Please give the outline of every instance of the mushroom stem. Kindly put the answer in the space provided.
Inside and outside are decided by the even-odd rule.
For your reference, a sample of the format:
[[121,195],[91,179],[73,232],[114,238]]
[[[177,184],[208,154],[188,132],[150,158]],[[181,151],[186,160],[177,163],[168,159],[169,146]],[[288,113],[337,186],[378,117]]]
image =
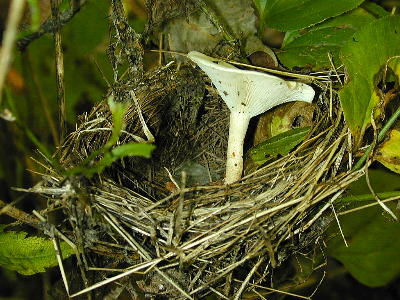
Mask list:
[[230,123],[228,144],[227,151],[227,159],[225,180],[225,184],[230,184],[240,179],[242,175],[243,169],[243,149],[244,141],[248,126],[249,125],[250,117],[244,113],[239,111],[232,111],[230,115]]

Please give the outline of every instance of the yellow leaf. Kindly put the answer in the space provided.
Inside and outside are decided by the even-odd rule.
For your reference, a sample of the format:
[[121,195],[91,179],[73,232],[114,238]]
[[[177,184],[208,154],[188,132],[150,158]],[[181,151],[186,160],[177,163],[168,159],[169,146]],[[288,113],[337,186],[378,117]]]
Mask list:
[[376,159],[386,167],[391,170],[395,172],[400,174],[400,129],[393,129],[390,133],[389,139],[384,142],[379,148],[376,155]]

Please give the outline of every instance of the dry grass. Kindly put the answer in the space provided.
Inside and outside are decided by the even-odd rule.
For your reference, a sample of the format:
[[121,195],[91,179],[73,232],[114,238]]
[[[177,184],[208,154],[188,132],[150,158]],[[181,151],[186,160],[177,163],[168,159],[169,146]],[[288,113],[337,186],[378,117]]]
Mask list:
[[[39,184],[30,190],[48,198],[48,208],[39,213],[43,216],[60,210],[64,219],[54,233],[74,246],[84,288],[71,296],[83,294],[106,284],[117,281],[139,298],[144,295],[165,295],[169,298],[200,298],[211,293],[222,299],[240,299],[242,295],[251,291],[258,296],[265,289],[276,292],[269,281],[274,268],[280,265],[294,253],[312,246],[334,217],[331,208],[347,187],[363,175],[363,170],[352,171],[351,140],[331,81],[313,81],[319,95],[317,100],[315,122],[309,135],[294,151],[245,176],[240,182],[227,186],[220,183],[223,175],[228,123],[228,111],[202,74],[188,66],[171,64],[143,74],[142,58],[143,50],[135,34],[126,30],[129,26],[121,26],[125,21],[117,1],[113,1],[114,35],[110,44],[110,54],[116,80],[107,93],[117,101],[130,104],[125,119],[126,125],[118,144],[134,141],[147,141],[149,137],[140,121],[135,98],[147,125],[154,136],[157,149],[151,161],[138,158],[124,158],[90,180],[81,176],[66,177],[46,165],[48,171]],[[102,147],[111,136],[112,116],[104,100],[89,113],[82,116],[76,130],[68,136],[56,156],[65,168],[77,166],[94,151]],[[203,166],[208,173],[209,184],[194,184],[187,172],[181,172],[183,165],[188,162]],[[126,62],[128,76],[120,75],[117,63]],[[129,283],[121,278],[132,275]],[[69,286],[71,294],[79,288]],[[95,278],[95,285],[87,278]]]
[[[103,281],[91,287],[89,283],[83,292],[131,274],[145,274],[150,281],[140,285],[143,293],[157,293],[177,297],[193,298],[210,292],[218,294],[220,298],[238,299],[244,292],[266,284],[267,275],[295,252],[306,248],[316,241],[332,219],[331,206],[340,196],[348,185],[362,176],[364,171],[350,172],[348,133],[341,111],[333,104],[332,109],[325,109],[331,103],[335,103],[336,99],[330,99],[332,93],[328,90],[321,92],[319,103],[321,109],[316,118],[315,125],[306,140],[289,154],[276,160],[243,178],[240,182],[227,186],[220,184],[186,187],[186,174],[182,173],[179,186],[169,191],[164,186],[169,177],[159,164],[167,164],[171,157],[187,159],[185,155],[171,154],[170,148],[158,152],[159,157],[148,163],[134,159],[119,163],[102,174],[90,180],[78,177],[66,178],[53,172],[32,190],[49,198],[49,209],[41,213],[48,213],[56,208],[62,210],[69,221],[60,225],[64,232],[75,244],[82,261],[82,271],[95,270],[101,274],[115,272],[120,274]],[[68,138],[58,154],[64,165],[69,166],[75,165],[104,144],[109,137],[112,125],[111,115],[104,101],[82,118],[81,124]],[[196,142],[205,148],[193,150],[192,156],[209,165],[220,167],[223,162],[220,153],[226,145],[226,126],[219,126],[221,131],[211,138],[208,130],[216,131],[216,123],[221,124],[226,121],[226,109],[219,105],[219,99],[209,92],[201,130],[196,131],[190,143]],[[155,81],[135,90],[145,117],[152,129],[159,127],[157,115],[166,107],[162,105],[170,95],[175,95],[181,80],[174,69],[165,68],[146,75]],[[126,119],[127,125],[120,143],[137,139],[141,135],[141,127],[133,103]],[[181,136],[176,136],[176,141],[169,144],[176,153],[181,145],[187,151]],[[157,82],[169,80],[169,84],[157,87]],[[126,96],[131,88],[127,85],[121,94]],[[156,291],[153,283],[158,281],[162,283]],[[158,130],[156,141],[165,130]],[[94,267],[88,261],[94,260],[99,264]],[[109,258],[100,262],[99,255]],[[197,153],[208,153],[207,159]],[[178,168],[177,162],[170,170]]]

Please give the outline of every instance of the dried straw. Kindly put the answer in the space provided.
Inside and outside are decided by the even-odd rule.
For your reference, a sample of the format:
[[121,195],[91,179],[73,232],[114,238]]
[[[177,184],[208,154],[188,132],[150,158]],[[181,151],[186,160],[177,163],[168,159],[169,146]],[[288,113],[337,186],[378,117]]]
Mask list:
[[[318,238],[333,218],[329,210],[348,185],[362,176],[364,171],[350,171],[347,159],[349,150],[348,133],[341,111],[334,105],[332,119],[328,115],[330,110],[324,108],[325,103],[330,103],[330,90],[321,91],[319,108],[323,108],[317,116],[315,125],[306,140],[292,152],[245,176],[240,182],[227,186],[220,184],[185,187],[186,181],[184,172],[179,187],[169,191],[163,186],[170,178],[158,164],[171,160],[170,149],[160,149],[155,159],[144,167],[135,159],[119,163],[106,172],[90,180],[79,178],[64,178],[59,174],[54,173],[44,178],[42,183],[32,190],[49,198],[52,209],[61,207],[69,221],[63,227],[66,235],[78,245],[85,272],[89,269],[121,273],[86,288],[75,296],[131,274],[146,274],[151,284],[140,284],[144,293],[154,293],[151,282],[163,282],[162,288],[155,292],[177,298],[182,296],[189,299],[210,293],[216,293],[220,298],[237,299],[248,290],[260,291],[254,281],[266,285],[265,273],[270,274],[271,267],[277,267],[296,251],[306,248]],[[84,115],[79,126],[68,138],[58,154],[65,166],[72,166],[79,163],[93,151],[104,145],[110,135],[112,125],[111,114],[103,101],[88,114]],[[179,72],[170,68],[164,68],[148,74],[140,88],[121,87],[121,94],[128,95],[129,90],[134,90],[151,131],[159,126],[156,116],[166,108],[167,98],[179,91]],[[195,140],[205,148],[191,152],[191,158],[222,169],[226,135],[221,132],[227,128],[221,125],[221,131],[213,138],[206,132],[217,131],[215,124],[226,122],[226,110],[212,92],[208,96],[208,104],[203,115],[201,130],[196,131],[190,143]],[[133,103],[126,119],[127,126],[120,143],[136,140],[143,134]],[[101,266],[91,266],[86,258],[96,255],[109,257]],[[180,144],[187,150],[181,136],[176,136],[177,141],[167,144],[177,152]],[[165,130],[159,130],[155,140],[160,139]],[[212,153],[205,159],[199,152]],[[247,270],[244,278],[237,270]],[[162,86],[157,85],[160,81],[169,83]],[[179,163],[169,167],[175,171]],[[210,157],[219,157],[213,161]]]
[[[164,295],[171,299],[180,298],[195,299],[212,293],[223,299],[237,299],[251,292],[259,298],[266,292],[279,292],[269,285],[273,270],[295,253],[313,245],[334,217],[330,209],[349,184],[361,177],[364,171],[352,171],[351,139],[330,80],[315,81],[316,77],[310,77],[319,93],[315,123],[307,137],[295,150],[247,175],[240,182],[227,186],[222,184],[228,127],[228,110],[204,76],[190,66],[171,64],[143,73],[143,49],[138,37],[125,20],[121,1],[112,0],[112,30],[109,54],[114,70],[114,81],[105,98],[112,95],[115,101],[128,103],[128,111],[125,117],[126,125],[118,144],[134,141],[145,142],[154,136],[157,147],[152,159],[126,158],[115,163],[103,172],[90,179],[75,175],[68,177],[44,164],[47,171],[41,183],[29,190],[48,198],[49,207],[40,212],[41,217],[60,210],[66,220],[57,224],[55,235],[71,242],[74,246],[84,288],[77,292],[77,288],[65,282],[73,297],[95,290],[99,296],[100,287],[129,276],[133,279],[130,284],[122,283],[137,295]],[[66,169],[78,165],[92,153],[106,144],[111,135],[112,117],[106,101],[102,101],[89,113],[82,116],[75,131],[70,134],[55,156]],[[188,166],[202,166],[206,170],[207,184],[193,181]],[[121,64],[125,64],[128,76],[120,75]],[[335,69],[330,75],[340,77]],[[61,271],[65,269],[59,258]],[[69,276],[63,272],[63,279]]]

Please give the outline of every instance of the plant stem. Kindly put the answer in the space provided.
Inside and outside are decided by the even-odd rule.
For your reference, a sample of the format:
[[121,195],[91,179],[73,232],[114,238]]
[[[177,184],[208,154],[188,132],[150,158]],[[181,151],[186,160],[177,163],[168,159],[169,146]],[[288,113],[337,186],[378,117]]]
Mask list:
[[60,24],[59,0],[51,0],[51,5],[52,17],[55,19],[56,29],[54,33],[55,59],[56,72],[57,92],[57,96],[59,108],[60,133],[60,137],[59,139],[61,145],[63,141],[66,133],[66,107],[65,98],[64,75],[64,66],[63,62],[62,41],[60,30],[61,27]]
[[2,44],[2,48],[0,52],[0,106],[1,104],[1,100],[2,92],[8,70],[10,64],[12,59],[12,51],[15,41],[17,33],[17,28],[24,9],[25,0],[13,0],[10,5],[6,28],[4,34]]

